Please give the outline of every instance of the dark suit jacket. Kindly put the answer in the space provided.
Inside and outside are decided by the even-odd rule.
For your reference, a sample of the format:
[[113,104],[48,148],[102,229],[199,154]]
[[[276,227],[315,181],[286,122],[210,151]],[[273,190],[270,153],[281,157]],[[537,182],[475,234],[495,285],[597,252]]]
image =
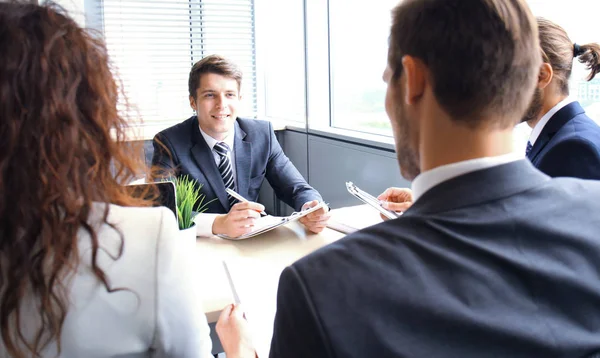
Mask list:
[[[240,195],[251,201],[257,201],[261,185],[266,177],[278,198],[298,211],[305,202],[322,199],[318,192],[308,185],[306,181],[283,152],[268,121],[238,118],[235,123],[235,131],[234,146],[237,190]],[[230,210],[224,183],[214,159],[212,152],[200,132],[197,117],[193,116],[185,121],[158,133],[153,140],[154,150],[152,164],[168,171],[173,171],[176,176],[188,175],[203,185],[201,192],[206,195],[205,202],[217,198],[208,207],[207,213],[226,213]],[[159,140],[167,150],[158,144]]]
[[537,170],[525,159],[453,178],[430,189],[399,218],[361,230],[317,251],[286,268],[280,278],[271,357],[378,357],[459,358],[581,357],[600,349],[600,182],[566,178],[552,179]]
[[573,102],[564,107],[552,116],[540,134],[528,156],[534,165],[543,172],[553,177],[576,177],[586,179],[600,179],[600,127],[586,115],[584,110],[578,102]]

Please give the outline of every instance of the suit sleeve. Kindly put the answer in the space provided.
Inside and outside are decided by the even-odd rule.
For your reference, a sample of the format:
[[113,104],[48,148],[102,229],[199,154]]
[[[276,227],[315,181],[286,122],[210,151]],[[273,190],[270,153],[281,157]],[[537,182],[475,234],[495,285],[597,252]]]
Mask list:
[[292,267],[285,268],[280,278],[277,297],[277,311],[274,324],[274,332],[271,343],[270,358],[302,358],[306,357],[319,358],[334,357],[326,340],[325,335],[309,296],[308,292],[296,270]]
[[176,154],[168,138],[160,133],[158,133],[153,139],[153,147],[154,149],[152,159],[152,173],[155,178],[168,178],[177,176]]
[[537,166],[543,172],[552,177],[575,177],[585,179],[600,179],[600,154],[598,148],[588,141],[584,139],[577,138],[564,141],[551,148],[544,156]]
[[158,233],[156,252],[156,283],[155,287],[156,307],[156,328],[153,343],[154,357],[166,358],[177,357],[192,357],[211,358],[212,342],[210,336],[210,329],[201,302],[201,295],[195,275],[199,272],[185,242],[180,238],[178,229],[173,213],[163,207],[160,229]]
[[266,171],[267,179],[273,188],[278,198],[282,200],[297,211],[301,210],[303,204],[313,200],[323,200],[320,194],[308,184],[294,165],[284,153],[277,139],[270,123],[269,124],[270,146],[270,153]]

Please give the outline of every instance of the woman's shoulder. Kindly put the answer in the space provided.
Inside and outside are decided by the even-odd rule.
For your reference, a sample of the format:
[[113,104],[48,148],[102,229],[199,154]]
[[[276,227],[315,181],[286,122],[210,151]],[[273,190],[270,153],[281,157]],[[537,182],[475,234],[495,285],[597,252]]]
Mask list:
[[[88,222],[98,232],[99,236],[107,237],[116,235],[121,236],[126,240],[134,240],[137,238],[143,239],[147,246],[151,241],[171,236],[176,236],[178,232],[177,222],[172,211],[165,207],[128,207],[104,203],[94,203],[91,212]],[[104,219],[106,212],[107,214],[106,219]]]

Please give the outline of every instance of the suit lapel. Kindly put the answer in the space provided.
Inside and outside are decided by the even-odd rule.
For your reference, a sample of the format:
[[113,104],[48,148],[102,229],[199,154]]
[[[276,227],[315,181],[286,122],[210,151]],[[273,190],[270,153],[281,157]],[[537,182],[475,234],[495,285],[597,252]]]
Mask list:
[[199,128],[197,120],[193,120],[192,137],[193,145],[191,149],[191,153],[199,168],[205,176],[208,183],[215,193],[223,207],[227,212],[230,208],[228,201],[224,183],[220,173],[217,167],[211,150],[201,134]]
[[567,105],[562,108],[552,116],[542,130],[532,149],[527,157],[532,161],[534,161],[538,155],[549,142],[556,133],[570,120],[576,116],[584,112],[584,110],[579,103],[576,101]]
[[238,193],[244,197],[248,197],[248,190],[250,175],[250,168],[252,160],[252,143],[245,141],[246,133],[241,128],[237,120],[235,121],[235,132],[234,145],[235,159],[237,183],[237,187]]
[[528,160],[524,159],[486,169],[472,172],[450,179],[435,186],[426,192],[405,212],[404,216],[442,212],[469,206],[478,205],[512,195],[540,186],[551,178],[537,170]]

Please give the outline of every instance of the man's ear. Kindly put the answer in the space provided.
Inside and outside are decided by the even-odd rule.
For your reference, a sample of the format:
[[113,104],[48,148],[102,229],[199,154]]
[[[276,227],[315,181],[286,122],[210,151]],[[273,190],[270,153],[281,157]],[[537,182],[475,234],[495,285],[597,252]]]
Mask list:
[[196,109],[196,105],[195,100],[193,96],[189,96],[190,106],[195,112]]
[[405,77],[404,100],[406,104],[415,104],[421,97],[425,91],[426,77],[425,66],[421,61],[411,56],[407,55],[402,57],[402,70]]
[[538,83],[537,87],[540,89],[543,89],[547,87],[551,82],[553,78],[553,70],[550,64],[548,63],[543,63],[540,68],[540,71],[538,77]]

